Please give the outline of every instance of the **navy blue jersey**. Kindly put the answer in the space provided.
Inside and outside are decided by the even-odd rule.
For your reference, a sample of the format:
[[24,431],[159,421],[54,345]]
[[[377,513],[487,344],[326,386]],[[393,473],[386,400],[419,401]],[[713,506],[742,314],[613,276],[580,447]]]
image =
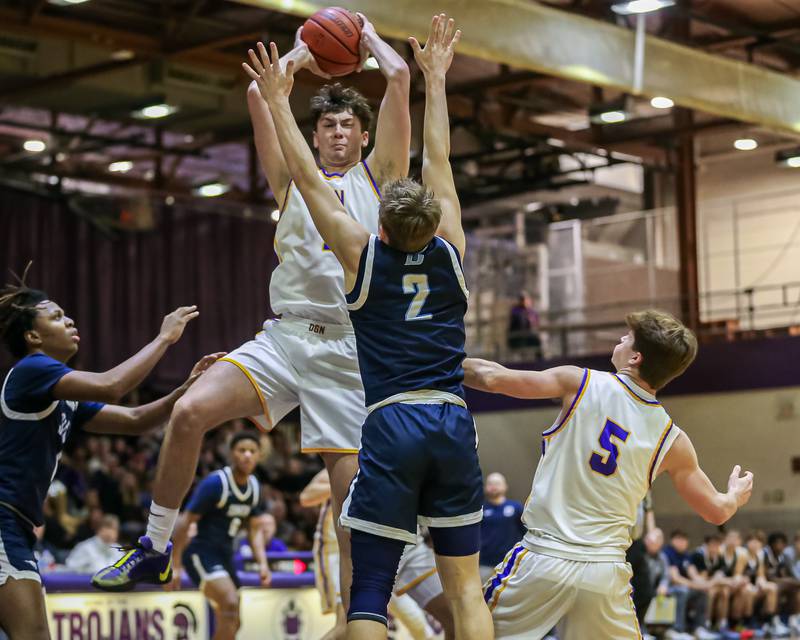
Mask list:
[[260,513],[260,491],[257,479],[250,475],[246,487],[237,486],[230,466],[211,474],[199,483],[185,509],[201,516],[197,524],[197,534],[191,544],[203,544],[217,547],[221,546],[233,551],[232,542],[244,522],[251,516]]
[[0,503],[12,509],[35,526],[43,524],[43,504],[65,442],[72,429],[77,428],[91,420],[104,406],[100,403],[57,400],[52,395],[53,388],[61,378],[72,370],[61,362],[40,353],[23,357],[6,376],[0,397]]
[[506,500],[498,505],[488,502],[483,505],[483,520],[481,524],[481,539],[480,564],[486,566],[494,566],[500,563],[510,549],[521,540],[527,530],[521,520],[524,509],[521,503],[511,500]]
[[362,253],[355,286],[347,296],[348,308],[356,336],[360,369],[368,407],[397,394],[423,390],[447,392],[463,398],[463,368],[465,333],[464,321],[468,295],[458,252],[450,243],[437,236],[421,251],[414,254],[405,253],[389,246],[373,235]]

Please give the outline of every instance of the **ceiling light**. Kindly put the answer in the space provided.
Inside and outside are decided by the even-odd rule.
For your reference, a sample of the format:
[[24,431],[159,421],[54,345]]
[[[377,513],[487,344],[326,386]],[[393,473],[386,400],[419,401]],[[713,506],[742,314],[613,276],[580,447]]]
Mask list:
[[112,60],[123,61],[133,59],[135,56],[134,50],[126,49],[115,50],[111,55]]
[[134,118],[145,119],[152,119],[163,118],[173,114],[179,110],[179,107],[163,103],[150,105],[131,113]]
[[278,222],[280,218],[280,211],[279,209],[275,209],[271,212],[270,216],[271,220],[275,222]]
[[114,172],[125,173],[129,171],[133,168],[133,161],[117,161],[109,164],[108,169],[110,172]]
[[631,0],[626,2],[617,2],[611,5],[612,10],[616,13],[622,15],[641,14],[655,11],[675,5],[675,0]]
[[780,165],[792,168],[800,168],[800,147],[791,149],[787,149],[776,152],[775,157],[775,161]]
[[750,138],[741,138],[743,139],[738,139],[734,142],[734,146],[737,150],[746,151],[755,150],[758,146],[757,140]]
[[202,185],[195,190],[196,194],[203,197],[215,197],[223,194],[230,190],[230,186],[226,184],[216,182]]
[[44,151],[46,148],[46,144],[44,141],[35,139],[30,139],[23,142],[23,147],[26,151],[34,153],[38,153]]
[[674,107],[674,101],[668,97],[660,96],[656,96],[651,99],[650,103],[652,107],[659,109],[668,109]]
[[50,4],[58,6],[67,6],[85,3],[89,0],[48,0]]
[[627,119],[625,112],[617,110],[603,112],[598,115],[599,120],[604,123],[608,124],[612,124],[622,122]]

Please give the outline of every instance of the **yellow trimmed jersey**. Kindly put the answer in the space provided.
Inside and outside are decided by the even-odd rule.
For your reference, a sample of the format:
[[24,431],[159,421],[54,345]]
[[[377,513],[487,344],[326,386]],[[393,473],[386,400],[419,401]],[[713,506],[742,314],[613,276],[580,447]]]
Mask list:
[[636,520],[637,508],[645,496],[663,459],[680,432],[658,400],[636,384],[629,376],[586,369],[574,401],[551,428],[543,433],[542,456],[535,474],[532,491],[523,515],[523,521],[528,530],[523,543],[531,550],[560,558],[583,561],[624,561],[626,549],[631,545],[630,531]]
[[[350,325],[344,292],[344,279],[342,267],[333,253],[325,244],[316,228],[306,205],[293,181],[289,182],[275,235],[275,249],[280,262],[272,274],[270,284],[270,302],[273,312],[281,315],[286,314],[323,323]],[[319,171],[320,179],[329,185],[342,203],[347,213],[373,234],[378,233],[378,211],[380,192],[366,163],[362,160],[343,174]]]

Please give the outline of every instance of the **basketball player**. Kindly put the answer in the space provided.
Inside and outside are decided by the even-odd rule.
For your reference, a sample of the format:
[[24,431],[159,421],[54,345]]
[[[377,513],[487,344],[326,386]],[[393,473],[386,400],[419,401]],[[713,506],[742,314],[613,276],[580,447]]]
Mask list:
[[266,57],[253,61],[256,70],[246,67],[250,76],[264,88],[286,161],[319,231],[344,268],[348,304],[357,339],[359,361],[369,414],[363,427],[358,472],[344,506],[340,522],[351,529],[353,574],[347,636],[349,640],[386,637],[387,606],[404,544],[416,542],[417,523],[429,526],[443,589],[452,607],[456,638],[490,640],[493,636],[490,615],[481,598],[478,559],[483,494],[474,424],[463,399],[461,362],[464,356],[464,320],[468,295],[460,262],[465,244],[458,200],[449,163],[449,128],[444,79],[460,34],[444,15],[434,17],[425,50],[412,38],[415,57],[424,74],[426,86],[423,167],[425,187],[405,178],[384,186],[378,237],[345,213],[340,201],[319,183],[313,158],[293,118],[288,99],[293,81],[293,65],[281,66],[275,44],[271,43],[272,65]]
[[[280,262],[270,281],[270,300],[273,311],[282,315],[280,321],[267,321],[258,336],[232,352],[208,372],[208,377],[177,405],[160,455],[148,525],[140,558],[124,570],[112,567],[96,575],[94,585],[103,588],[157,576],[168,563],[168,544],[180,503],[190,486],[204,433],[229,419],[250,415],[263,429],[270,429],[300,404],[303,453],[321,453],[332,480],[334,509],[337,516],[356,468],[361,426],[365,416],[363,387],[360,379],[354,335],[347,313],[341,267],[313,225],[305,203],[297,189],[278,145],[275,124],[256,83],[247,92],[259,157],[271,189],[282,211],[275,235],[275,246]],[[410,143],[409,74],[405,61],[379,37],[363,15],[362,46],[376,58],[388,84],[378,115],[374,149],[362,162],[362,151],[369,143],[370,107],[360,93],[337,84],[323,88],[312,101],[314,124],[313,142],[319,153],[319,167],[315,166],[315,179],[338,197],[346,212],[366,228],[376,232],[381,183],[407,174]],[[281,64],[293,63],[296,69],[314,66],[306,44],[299,40]],[[338,532],[341,551],[343,586],[350,583],[349,537]]]
[[0,626],[11,640],[46,640],[50,638],[40,576],[34,554],[34,528],[43,525],[43,505],[65,442],[71,432],[82,429],[89,432],[128,435],[142,434],[164,423],[174,403],[203,371],[223,354],[208,355],[195,365],[188,380],[166,397],[138,408],[112,405],[141,383],[168,350],[181,336],[187,323],[199,315],[195,307],[182,307],[165,317],[157,337],[132,357],[108,371],[101,373],[76,371],[65,365],[78,351],[80,339],[73,321],[45,292],[26,287],[24,275],[18,285],[8,285],[0,291],[0,335],[6,348],[17,361],[6,377],[0,393]]
[[738,464],[729,477],[727,493],[718,492],[700,467],[690,438],[673,423],[655,393],[684,371],[696,357],[697,345],[695,335],[670,315],[652,309],[627,315],[628,330],[613,351],[614,374],[568,366],[539,371],[511,370],[491,362],[471,358],[464,361],[465,384],[473,388],[523,398],[561,398],[562,410],[557,422],[543,434],[542,453],[523,520],[528,530],[523,540],[512,549],[485,586],[485,598],[493,612],[496,638],[539,639],[558,623],[560,640],[616,640],[641,637],[630,594],[631,567],[625,562],[625,552],[631,542],[629,532],[635,521],[637,509],[656,475],[668,472],[679,494],[706,521],[719,525],[727,521],[751,496],[753,477],[749,471],[741,478]]
[[[234,640],[240,625],[239,606],[239,582],[233,563],[233,542],[242,525],[246,523],[254,558],[257,562],[262,586],[268,586],[272,578],[266,560],[264,530],[253,518],[262,512],[259,483],[253,473],[260,455],[260,443],[258,434],[252,431],[241,431],[233,435],[229,444],[231,465],[212,473],[199,483],[176,524],[173,547],[173,578],[168,590],[180,589],[181,570],[184,566],[193,584],[199,588],[210,602],[215,612],[215,630],[212,640]],[[197,524],[197,533],[187,546],[188,531],[192,523]]]
[[[444,630],[445,640],[453,640],[453,620],[437,572],[433,552],[420,535],[416,544],[407,546],[400,560],[392,598],[389,604],[389,612],[402,622],[414,640],[427,640],[429,629],[421,610],[425,610],[438,620]],[[330,483],[327,471],[323,469],[312,480],[301,493],[299,497],[301,505],[305,507],[321,506],[320,513],[314,540],[314,560],[315,582],[321,597],[323,614],[336,613],[336,625],[322,640],[334,640],[344,637],[346,622],[340,596],[338,576],[338,549],[335,536],[330,498]]]

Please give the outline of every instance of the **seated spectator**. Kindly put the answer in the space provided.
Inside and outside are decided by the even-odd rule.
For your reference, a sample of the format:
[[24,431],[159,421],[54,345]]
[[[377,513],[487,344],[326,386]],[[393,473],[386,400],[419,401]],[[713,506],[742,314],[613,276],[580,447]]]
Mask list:
[[722,573],[728,581],[730,592],[729,617],[732,626],[744,627],[750,615],[752,595],[749,589],[749,579],[743,575],[742,567],[747,563],[747,550],[743,548],[741,536],[737,530],[731,530],[726,533],[721,555]]
[[508,347],[513,350],[525,348],[534,348],[536,357],[542,358],[541,341],[537,329],[539,325],[539,317],[533,306],[531,298],[524,290],[519,296],[516,303],[512,307],[510,313],[507,338]]
[[118,550],[112,546],[118,542],[119,530],[119,519],[114,515],[106,515],[101,520],[95,536],[84,541],[75,546],[66,559],[65,564],[68,569],[77,573],[92,574],[115,562],[119,555]]
[[481,545],[479,559],[481,580],[485,580],[491,575],[497,565],[502,562],[505,555],[524,536],[526,529],[521,520],[523,505],[516,501],[510,500],[506,497],[508,489],[507,481],[502,474],[496,472],[488,474],[485,483],[485,500],[483,510],[483,519],[481,523]]
[[766,571],[766,576],[768,580],[778,585],[778,596],[779,612],[788,616],[789,625],[796,633],[800,633],[800,582],[793,574],[793,554],[787,554],[788,549],[788,540],[786,535],[780,532],[773,532],[768,536],[767,543],[762,552]]
[[750,623],[762,627],[764,631],[775,637],[787,637],[790,633],[789,628],[784,625],[777,614],[778,598],[778,589],[777,584],[767,579],[763,554],[764,542],[763,533],[750,533],[745,540],[745,546],[747,551],[746,560],[742,563],[741,572],[749,581],[748,590],[751,595],[746,613],[751,618]]
[[664,552],[669,565],[670,587],[669,594],[676,597],[676,620],[672,635],[665,636],[670,640],[684,639],[687,633],[694,631],[694,637],[698,640],[718,640],[719,635],[709,630],[707,584],[692,579],[689,574],[690,558],[688,553],[689,543],[687,533],[677,530],[672,532],[669,545],[665,547]]
[[34,553],[40,574],[46,573],[55,570],[57,563],[56,556],[53,549],[44,539],[45,526],[43,525],[34,528],[33,530],[36,540],[34,547]]
[[697,548],[690,556],[690,563],[687,569],[689,578],[697,585],[701,585],[708,595],[710,622],[715,620],[720,631],[725,632],[728,628],[728,611],[730,600],[730,579],[725,575],[722,554],[722,537],[716,533],[706,537],[704,544]]

